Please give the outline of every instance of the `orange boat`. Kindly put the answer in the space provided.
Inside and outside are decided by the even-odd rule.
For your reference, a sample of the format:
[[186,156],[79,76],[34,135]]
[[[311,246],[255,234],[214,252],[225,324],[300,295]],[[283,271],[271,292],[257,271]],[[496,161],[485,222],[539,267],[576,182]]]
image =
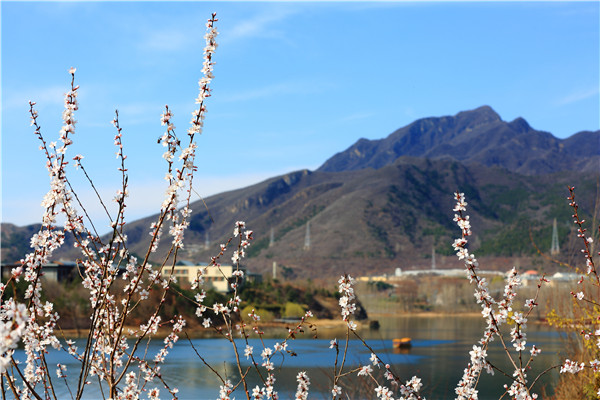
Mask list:
[[405,337],[404,338],[398,339],[393,339],[393,347],[396,348],[400,349],[405,348],[410,348],[412,345],[411,338]]

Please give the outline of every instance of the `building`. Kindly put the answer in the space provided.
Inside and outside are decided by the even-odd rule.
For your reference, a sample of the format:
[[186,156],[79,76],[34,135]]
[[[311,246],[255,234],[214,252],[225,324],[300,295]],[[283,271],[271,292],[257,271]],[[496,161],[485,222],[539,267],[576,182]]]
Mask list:
[[581,274],[565,272],[557,272],[549,277],[549,286],[556,286],[562,283],[573,283],[578,281],[585,275]]
[[[174,267],[173,274],[177,279],[178,284],[183,287],[189,287],[199,274],[203,272],[204,280],[204,287],[207,289],[213,289],[218,292],[225,293],[232,291],[231,284],[235,283],[236,278],[233,274],[237,268],[231,265],[222,265],[219,267],[213,266],[209,266],[205,263],[195,264],[185,261],[178,261]],[[246,279],[246,272],[245,268],[241,267],[239,269],[244,272],[244,276],[238,279],[238,284],[241,286]],[[171,269],[167,266],[162,269],[162,276],[170,275]],[[205,273],[202,271],[206,269]]]
[[[79,271],[77,263],[72,261],[57,261],[44,264],[42,267],[42,277],[48,281],[59,282],[71,281],[74,279],[79,277],[83,270]],[[3,280],[7,280],[11,277],[13,269],[21,266],[20,262],[12,264],[2,263],[1,268],[1,275]]]
[[[189,288],[191,284],[205,267],[207,272],[204,275],[204,289],[213,289],[218,292],[226,293],[232,290],[231,284],[236,282],[236,278],[234,275],[235,267],[231,265],[211,266],[207,264],[195,264],[185,261],[178,261],[174,268],[173,273],[177,280],[178,284],[185,288]],[[43,265],[43,279],[55,282],[66,282],[78,279],[84,273],[83,266],[71,261],[57,261],[48,263]],[[21,266],[21,263],[1,263],[1,276],[4,281],[9,279],[14,268]],[[245,281],[260,281],[263,276],[254,274],[247,275],[245,268],[240,267],[240,270],[244,272],[244,276],[238,279],[238,283],[241,287]],[[171,269],[168,265],[162,268],[162,276],[170,275]],[[119,275],[124,272],[124,267],[120,266]]]

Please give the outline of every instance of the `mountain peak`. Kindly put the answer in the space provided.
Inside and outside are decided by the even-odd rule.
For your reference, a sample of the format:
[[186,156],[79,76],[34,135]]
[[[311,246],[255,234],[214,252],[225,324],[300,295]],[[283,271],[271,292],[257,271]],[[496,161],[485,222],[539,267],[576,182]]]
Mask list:
[[490,106],[485,105],[472,110],[460,112],[456,115],[456,119],[467,119],[472,121],[477,124],[486,123],[491,123],[499,121],[502,121],[500,115],[493,110]]
[[526,132],[533,129],[531,127],[525,119],[521,117],[518,117],[509,123],[509,124],[515,131],[520,132]]
[[[475,109],[461,112],[453,116],[423,118],[397,130],[384,139],[374,140],[360,140],[344,151],[333,156],[322,165],[318,170],[332,172],[356,170],[371,168],[378,169],[394,163],[399,157],[405,156],[438,159],[450,158],[465,163],[476,163],[488,166],[498,166],[524,174],[543,174],[566,170],[589,169],[587,159],[578,159],[574,152],[564,150],[559,153],[558,149],[564,140],[558,139],[549,133],[535,130],[521,116],[507,123],[489,106],[485,105]],[[592,146],[590,157],[600,157],[600,153],[597,146]]]

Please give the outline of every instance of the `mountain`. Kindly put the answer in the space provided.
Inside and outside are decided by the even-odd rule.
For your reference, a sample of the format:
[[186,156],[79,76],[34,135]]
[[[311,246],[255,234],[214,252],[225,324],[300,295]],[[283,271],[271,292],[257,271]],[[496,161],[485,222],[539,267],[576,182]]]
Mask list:
[[[401,157],[393,164],[381,168],[339,172],[299,171],[273,178],[259,184],[204,199],[209,210],[200,202],[194,203],[190,227],[185,236],[185,247],[179,258],[197,262],[205,262],[218,253],[219,243],[225,243],[230,236],[236,220],[243,219],[255,233],[255,240],[249,250],[246,264],[253,272],[270,273],[274,260],[279,266],[281,275],[291,277],[311,277],[334,276],[345,272],[361,274],[429,266],[432,246],[436,247],[438,266],[458,266],[450,245],[459,232],[453,222],[453,192],[458,189],[466,193],[474,235],[471,242],[478,256],[507,257],[530,256],[535,254],[529,236],[529,228],[542,248],[549,248],[553,218],[558,218],[561,247],[567,246],[570,229],[570,210],[566,203],[566,184],[576,185],[582,210],[593,210],[598,174],[564,172],[533,177],[514,173],[498,167],[467,166],[456,161]],[[148,245],[150,223],[157,218],[153,216],[129,223],[126,230],[130,251],[143,256]],[[66,245],[54,255],[71,260],[78,256],[78,250]],[[166,229],[163,240],[153,260],[157,262],[171,244]],[[310,250],[304,250],[306,224],[310,220]],[[210,238],[209,250],[204,248],[206,232]],[[501,266],[496,261],[486,267]],[[229,262],[229,257],[224,257],[223,263]],[[274,241],[271,246],[271,228]]]
[[600,131],[590,132],[581,132],[566,139],[558,139],[549,133],[535,130],[522,118],[518,118],[511,122],[505,122],[490,106],[483,106],[474,110],[461,112],[453,116],[420,119],[394,132],[384,139],[376,140],[361,139],[348,149],[333,156],[320,167],[320,171],[336,172],[369,168],[377,169],[392,163],[401,156],[423,157],[433,159],[452,159],[467,164],[478,164],[503,167],[511,171],[527,175],[536,175],[552,173],[566,170],[600,172]]
[[[600,169],[593,167],[599,151],[592,141],[599,133],[583,132],[563,140],[532,130],[523,120],[505,124],[489,106],[448,117],[420,120],[379,141],[361,140],[348,150],[334,156],[316,171],[302,170],[275,177],[249,187],[218,194],[192,204],[193,211],[180,258],[194,262],[205,262],[218,253],[219,244],[228,241],[236,220],[244,220],[256,234],[245,263],[253,272],[270,273],[274,261],[278,264],[279,275],[289,279],[334,277],[342,273],[365,274],[430,266],[433,246],[436,250],[438,267],[460,266],[450,245],[459,232],[453,221],[453,192],[459,190],[466,193],[474,234],[471,245],[477,256],[491,259],[485,268],[506,268],[514,257],[531,257],[536,254],[529,235],[544,249],[550,248],[553,218],[559,220],[559,236],[562,249],[570,248],[571,212],[566,202],[567,184],[576,186],[582,213],[594,213]],[[145,255],[149,240],[149,227],[156,215],[128,223],[126,230],[130,251],[141,256]],[[582,169],[576,172],[569,166],[554,172],[548,172],[548,165],[557,170],[564,161],[554,160],[555,152],[542,150],[539,143],[554,142],[565,155],[579,151]],[[488,165],[482,154],[490,154],[507,162],[505,141],[531,146],[529,153],[536,154],[535,163],[526,156],[528,152],[515,149],[511,155],[514,165],[529,167],[512,169],[504,165]],[[15,261],[6,257],[5,243],[15,246],[29,236],[14,226],[7,230],[2,224],[2,261]],[[166,227],[162,243],[152,261],[158,262],[171,244]],[[78,258],[78,250],[65,245],[54,256],[70,259]],[[310,222],[310,249],[304,249],[308,222]],[[563,252],[564,257],[580,257],[577,253]],[[397,156],[394,147],[411,154]],[[534,165],[545,172],[536,175]],[[228,263],[230,256],[225,256],[221,262]],[[492,142],[500,148],[495,154]],[[496,137],[491,125],[498,127]],[[211,244],[205,248],[207,235]],[[467,138],[479,145],[470,145]]]
[[[565,172],[535,176],[517,174],[500,167],[468,166],[452,160],[430,160],[421,158],[401,157],[393,164],[381,168],[339,172],[299,171],[272,179],[251,187],[209,198],[206,202],[214,221],[212,223],[202,204],[195,204],[187,243],[203,243],[207,231],[213,243],[211,250],[188,248],[183,257],[207,260],[229,236],[236,220],[243,218],[255,233],[255,240],[248,253],[247,265],[253,270],[264,273],[270,271],[274,260],[293,277],[335,276],[343,272],[358,273],[392,271],[396,268],[428,267],[433,245],[438,253],[438,264],[457,265],[451,246],[453,239],[459,235],[453,220],[453,192],[459,189],[466,193],[474,235],[472,246],[480,256],[508,257],[529,256],[536,254],[530,239],[530,231],[543,250],[550,246],[552,219],[558,218],[562,249],[568,247],[571,225],[566,186],[576,185],[582,208],[591,212],[595,206],[598,174]],[[304,249],[307,225],[310,220],[310,250]],[[143,224],[146,228],[151,220],[147,220]]]
[[41,224],[34,224],[21,227],[8,223],[2,223],[1,228],[1,252],[2,262],[6,261],[11,262],[17,261],[22,258],[30,249],[30,240],[33,234],[39,231]]

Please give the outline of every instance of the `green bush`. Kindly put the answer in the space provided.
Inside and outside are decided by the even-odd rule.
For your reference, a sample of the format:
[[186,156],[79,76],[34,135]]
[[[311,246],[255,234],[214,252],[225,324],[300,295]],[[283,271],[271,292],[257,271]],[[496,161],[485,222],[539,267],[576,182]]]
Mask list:
[[304,316],[305,312],[303,308],[300,304],[291,302],[286,302],[285,307],[283,314],[283,318],[300,318]]
[[252,320],[249,316],[253,309],[255,310],[255,315],[259,316],[261,322],[268,322],[273,321],[275,317],[273,313],[267,310],[255,307],[255,306],[250,304],[243,308],[241,312],[241,316],[242,320],[247,321],[247,322]]

